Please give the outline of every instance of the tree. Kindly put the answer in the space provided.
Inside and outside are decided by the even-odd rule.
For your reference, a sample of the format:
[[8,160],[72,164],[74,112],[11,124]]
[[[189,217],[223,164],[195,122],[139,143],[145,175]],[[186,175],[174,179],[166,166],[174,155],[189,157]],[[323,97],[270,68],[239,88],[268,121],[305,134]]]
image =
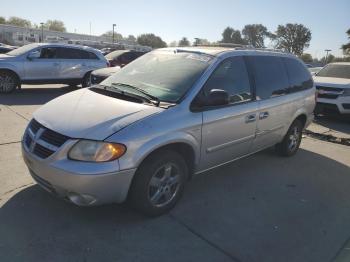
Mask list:
[[6,24],[6,19],[5,18],[0,16],[0,24]]
[[228,28],[225,28],[222,34],[222,38],[221,42],[224,43],[225,43],[244,44],[245,42],[242,38],[241,34],[239,30],[236,30],[230,27],[226,27]]
[[311,31],[302,24],[291,24],[289,23],[285,25],[279,25],[276,32],[275,36],[276,44],[276,48],[278,48],[295,54],[300,56],[305,48],[309,47],[311,39]]
[[324,64],[327,64],[333,62],[335,58],[335,56],[331,54],[330,53],[327,57],[323,56],[325,57],[322,57],[320,61]]
[[6,23],[11,25],[23,27],[31,27],[31,22],[28,20],[13,16],[8,19]]
[[141,34],[141,35],[137,37],[137,43],[141,45],[153,47],[151,48],[159,48],[166,47],[167,45],[160,37],[155,35],[151,33],[147,33],[149,34]]
[[[119,41],[123,39],[123,37],[120,33],[114,32],[114,39],[115,41]],[[113,37],[113,32],[114,31],[110,30],[108,31],[101,35],[101,36],[108,37],[112,39]]]
[[209,45],[210,43],[207,39],[195,38],[195,40],[193,44],[194,46],[203,45]]
[[303,54],[299,57],[306,63],[310,63],[314,61],[311,55],[312,54],[306,53]]
[[264,42],[265,38],[270,36],[270,34],[267,29],[266,27],[261,24],[248,24],[243,28],[242,33],[244,39],[246,43],[253,46],[257,48],[263,48],[265,47]]
[[185,37],[184,37],[179,41],[178,46],[182,47],[189,46],[190,46],[190,44],[189,40]]
[[66,28],[63,22],[59,20],[47,20],[47,21],[44,26],[46,28],[49,30],[62,32],[66,32]]
[[[350,41],[349,43],[342,45],[343,53],[346,55],[350,55]],[[350,38],[350,29],[348,29],[346,33],[347,33],[349,40]]]
[[125,40],[135,43],[136,41],[136,37],[133,35],[128,35],[128,36]]

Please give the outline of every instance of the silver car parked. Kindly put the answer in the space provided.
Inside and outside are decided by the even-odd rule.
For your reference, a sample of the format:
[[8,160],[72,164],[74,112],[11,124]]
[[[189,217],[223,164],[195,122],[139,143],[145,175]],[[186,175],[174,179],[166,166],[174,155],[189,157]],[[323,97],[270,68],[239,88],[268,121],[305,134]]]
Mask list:
[[99,85],[69,93],[51,101],[34,113],[34,117],[26,129],[23,139],[23,156],[32,176],[44,189],[73,203],[87,206],[113,202],[122,202],[128,198],[137,209],[149,215],[160,215],[172,208],[182,195],[186,181],[194,175],[230,162],[272,146],[283,156],[291,156],[297,152],[302,138],[302,130],[312,121],[315,104],[315,90],[311,75],[303,63],[293,55],[280,52],[245,48],[198,47],[194,48],[170,48],[154,50],[124,67]]
[[0,93],[8,93],[12,92],[23,84],[50,84],[48,83],[76,85],[80,84],[84,87],[89,86],[90,76],[90,72],[96,69],[104,68],[108,66],[108,62],[101,52],[95,49],[88,47],[63,44],[58,44],[34,43],[19,48],[4,54],[0,54]]

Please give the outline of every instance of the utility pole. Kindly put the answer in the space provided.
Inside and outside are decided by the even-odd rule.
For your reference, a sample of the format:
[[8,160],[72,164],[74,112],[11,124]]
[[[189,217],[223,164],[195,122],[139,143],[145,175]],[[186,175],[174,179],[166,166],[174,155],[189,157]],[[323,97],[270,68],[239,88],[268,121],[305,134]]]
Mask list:
[[41,41],[43,44],[44,40],[44,36],[43,29],[44,23],[42,22],[40,23],[41,27]]
[[325,63],[326,64],[327,64],[328,58],[329,51],[330,52],[333,50],[327,49],[323,50],[326,52]]
[[112,43],[114,44],[115,33],[114,32],[115,29],[114,29],[116,25],[117,24],[113,24],[112,37]]

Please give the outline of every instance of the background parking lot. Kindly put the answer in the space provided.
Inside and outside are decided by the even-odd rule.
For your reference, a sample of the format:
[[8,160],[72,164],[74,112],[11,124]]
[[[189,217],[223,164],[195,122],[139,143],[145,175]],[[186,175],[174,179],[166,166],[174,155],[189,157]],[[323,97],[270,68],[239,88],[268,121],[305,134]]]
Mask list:
[[[347,241],[350,236],[350,147],[304,136],[300,151],[293,158],[281,158],[270,149],[196,177],[188,183],[184,196],[175,209],[168,214],[154,219],[145,218],[124,205],[111,205],[89,208],[77,207],[54,198],[39,188],[31,178],[21,158],[20,141],[25,128],[34,110],[48,101],[73,89],[65,86],[56,85],[24,86],[20,92],[0,97],[0,247],[1,261],[225,261],[254,261],[258,262],[273,261],[350,261]],[[322,118],[310,128],[315,132],[344,137],[348,137],[350,133],[348,122]]]

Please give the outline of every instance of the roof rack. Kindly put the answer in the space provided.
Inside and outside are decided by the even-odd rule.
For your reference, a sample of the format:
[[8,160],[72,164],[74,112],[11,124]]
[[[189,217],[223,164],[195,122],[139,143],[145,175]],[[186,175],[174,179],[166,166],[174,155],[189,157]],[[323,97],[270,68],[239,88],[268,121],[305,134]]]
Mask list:
[[203,47],[224,47],[233,48],[236,50],[253,50],[260,51],[273,52],[286,53],[290,53],[287,51],[285,51],[281,49],[265,48],[255,48],[255,47],[251,45],[247,45],[231,43],[215,43],[213,44],[207,44],[203,45],[199,44],[194,46]]

